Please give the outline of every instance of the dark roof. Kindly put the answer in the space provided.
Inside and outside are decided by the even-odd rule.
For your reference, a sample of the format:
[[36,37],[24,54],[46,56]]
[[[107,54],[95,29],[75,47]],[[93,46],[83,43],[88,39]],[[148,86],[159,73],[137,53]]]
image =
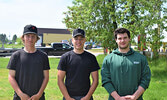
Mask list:
[[69,30],[67,29],[61,29],[47,28],[37,28],[38,32],[39,35],[44,33],[48,33],[59,34],[71,34]]

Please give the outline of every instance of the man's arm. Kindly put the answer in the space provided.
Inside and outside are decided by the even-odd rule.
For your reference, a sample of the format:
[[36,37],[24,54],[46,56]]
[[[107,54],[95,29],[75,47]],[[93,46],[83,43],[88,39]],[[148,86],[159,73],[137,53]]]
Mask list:
[[89,100],[94,92],[96,88],[98,85],[98,71],[95,71],[91,73],[91,74],[93,81],[91,86],[86,96],[81,99],[82,100]]
[[110,62],[107,60],[111,58],[106,57],[108,58],[104,57],[106,58],[104,59],[101,71],[102,82],[102,86],[106,89],[109,94],[110,94],[114,91],[116,91],[112,83],[111,78],[110,66]]
[[15,79],[15,70],[9,70],[9,73],[8,78],[9,82],[14,90],[21,99],[22,100],[26,100],[30,98],[27,94],[23,93],[19,87],[18,84]]
[[64,80],[66,73],[65,71],[58,70],[58,85],[61,92],[65,98],[67,100],[74,100],[74,99],[70,97],[67,91],[67,89],[64,83]]
[[32,96],[31,99],[36,100],[38,100],[42,95],[48,83],[49,79],[49,70],[44,70],[43,73],[44,73],[44,77],[43,82],[40,89],[38,93]]

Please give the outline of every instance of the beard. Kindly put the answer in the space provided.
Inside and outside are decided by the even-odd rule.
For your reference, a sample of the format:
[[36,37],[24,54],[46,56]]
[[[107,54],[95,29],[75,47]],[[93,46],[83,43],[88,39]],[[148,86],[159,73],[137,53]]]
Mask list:
[[128,49],[129,47],[128,43],[127,45],[123,47],[119,46],[120,49]]

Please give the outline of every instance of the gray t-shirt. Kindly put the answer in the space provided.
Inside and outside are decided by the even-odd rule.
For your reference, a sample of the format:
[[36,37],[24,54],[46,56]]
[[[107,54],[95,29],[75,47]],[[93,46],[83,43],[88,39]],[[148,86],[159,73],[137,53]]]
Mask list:
[[[30,96],[34,95],[34,94],[38,93],[39,90],[42,84],[44,77],[43,71],[45,70],[49,70],[50,68],[49,61],[47,55],[41,51],[37,50],[36,52],[32,53],[28,53],[23,50],[19,50],[12,54],[12,55],[8,64],[7,68],[11,70],[15,70],[16,71],[15,76],[16,82],[17,82],[19,86],[22,91]],[[17,94],[15,93],[14,97],[16,97],[18,98]]]

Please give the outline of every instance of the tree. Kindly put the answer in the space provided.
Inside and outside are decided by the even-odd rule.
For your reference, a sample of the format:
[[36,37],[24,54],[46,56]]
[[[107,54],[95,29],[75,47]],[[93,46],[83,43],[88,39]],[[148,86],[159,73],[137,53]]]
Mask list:
[[[159,49],[161,45],[161,41],[164,37],[163,35],[163,31],[166,30],[165,24],[166,22],[166,18],[165,14],[167,11],[165,7],[162,5],[167,1],[165,0],[127,0],[128,1],[120,0],[125,2],[123,3],[120,2],[120,4],[124,5],[122,8],[119,14],[120,15],[119,19],[121,19],[119,25],[123,26],[123,27],[127,28],[131,31],[132,35],[132,39],[137,36],[140,35],[141,37],[139,46],[143,48],[147,48],[145,44],[148,43],[150,44],[152,49],[154,52],[154,58],[157,58],[158,56],[158,49]],[[161,15],[162,11],[164,15]],[[142,50],[143,52],[143,49],[139,49]]]
[[150,12],[147,17],[146,22],[149,23],[148,28],[147,26],[146,30],[148,34],[148,38],[147,39],[150,44],[151,48],[153,52],[154,58],[158,58],[158,53],[159,49],[162,44],[161,40],[165,37],[164,36],[163,31],[167,29],[167,27],[165,25],[167,21],[166,18],[167,20],[165,13],[167,13],[167,9],[163,7],[163,4],[167,1],[165,0],[156,0],[151,2],[150,1],[150,5],[151,9],[148,9],[148,12]]
[[12,42],[13,43],[15,43],[17,39],[17,35],[15,35],[17,34],[13,35]]
[[106,2],[107,1],[101,0],[76,0],[73,2],[74,6],[70,7],[68,7],[69,11],[64,13],[66,16],[63,21],[69,29],[82,28],[87,31],[86,32],[87,36],[86,34],[88,40],[93,39],[91,40],[98,42],[96,43],[101,43],[104,48],[109,48],[109,51],[110,49],[115,47],[115,43],[113,35],[113,31],[117,28],[116,18],[114,13],[109,13],[115,9],[109,6],[115,6],[115,3],[110,0]]
[[[166,17],[165,15],[167,11],[165,7],[161,6],[167,1],[165,0],[74,0],[73,2],[73,6],[67,8],[70,10],[64,13],[66,16],[63,21],[69,29],[82,28],[86,31],[88,40],[92,39],[97,42],[100,42],[104,48],[108,48],[110,50],[115,48],[116,47],[114,39],[113,32],[117,27],[124,27],[130,30],[131,34],[131,38],[133,42],[138,35],[140,35],[146,38],[141,38],[141,42],[140,46],[144,46],[144,43],[149,42],[152,46],[153,49],[155,46],[153,41],[157,41],[156,45],[157,50],[160,46],[160,42],[163,37],[163,31],[166,30],[165,24],[166,22]],[[158,36],[156,31],[155,31],[158,26]],[[159,15],[162,11],[164,15]]]
[[4,45],[6,42],[7,41],[6,34],[0,34],[0,40],[2,44],[2,47],[0,48],[4,48]]

